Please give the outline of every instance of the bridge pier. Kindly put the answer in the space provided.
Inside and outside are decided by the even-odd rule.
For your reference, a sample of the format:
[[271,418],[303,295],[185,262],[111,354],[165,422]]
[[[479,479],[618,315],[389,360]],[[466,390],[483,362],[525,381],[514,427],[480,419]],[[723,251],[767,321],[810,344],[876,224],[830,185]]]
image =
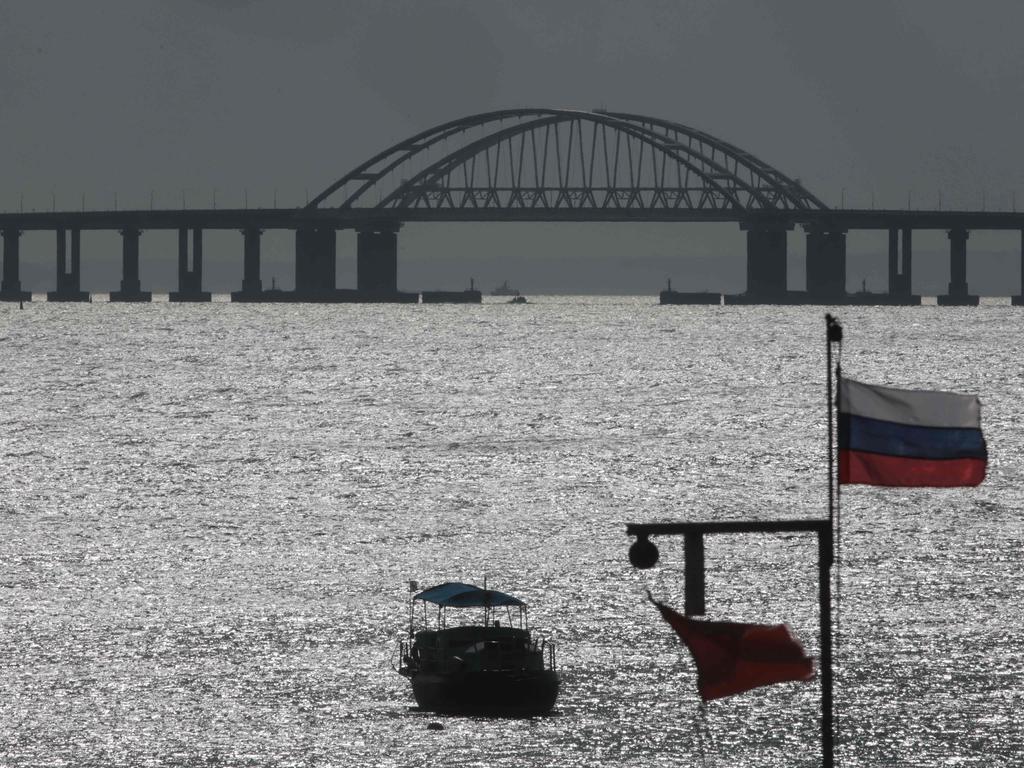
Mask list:
[[295,299],[301,301],[323,301],[331,298],[336,291],[336,230],[332,227],[318,228],[304,227],[296,230],[295,262]]
[[728,304],[785,304],[794,303],[793,298],[787,290],[787,230],[792,227],[742,223],[740,228],[746,230],[747,250],[747,284],[745,293],[738,295],[727,295],[724,301]]
[[256,227],[248,227],[243,230],[243,278],[241,290],[230,293],[233,302],[260,301],[262,292],[261,271],[261,240],[262,230]]
[[902,271],[899,256],[899,230],[892,226],[888,231],[888,286],[890,295],[895,296],[901,294]]
[[121,230],[122,240],[122,276],[120,291],[110,292],[110,302],[151,302],[151,292],[145,292],[141,290],[139,275],[139,243],[141,231],[136,228],[128,227]]
[[359,229],[357,233],[357,290],[362,293],[385,295],[397,293],[397,226]]
[[56,290],[47,293],[47,301],[52,302],[87,302],[91,300],[89,293],[81,291],[80,266],[80,229],[71,229],[71,252],[69,265],[67,255],[67,232],[65,228],[56,230]]
[[354,293],[346,292],[346,300],[363,301],[416,303],[419,299],[419,293],[399,292],[397,286],[397,234],[400,224],[396,223],[379,223],[365,225],[357,230],[357,289]]
[[948,231],[948,237],[950,241],[950,281],[948,287],[948,294],[937,296],[937,304],[945,306],[976,306],[978,302],[978,296],[968,294],[968,287],[966,275],[966,246],[969,233],[966,229],[956,228]]
[[211,294],[202,290],[203,238],[203,230],[198,227],[192,229],[192,247],[190,260],[188,237],[188,228],[179,228],[178,261],[178,273],[179,291],[169,293],[169,300],[173,302],[210,302]]
[[888,299],[885,303],[897,305],[920,305],[920,296],[912,294],[911,282],[912,274],[912,231],[909,227],[902,230],[902,253],[900,245],[901,240],[899,227],[890,227],[888,231],[888,282],[889,288]]
[[912,263],[913,259],[912,238],[913,230],[906,226],[902,231],[901,239],[900,268],[898,275],[899,279],[899,294],[902,296],[912,296]]
[[806,235],[806,249],[807,301],[814,303],[834,304],[845,302],[847,297],[846,288],[846,230],[820,230],[810,229]]
[[20,282],[20,241],[21,231],[14,227],[3,228],[2,234],[4,242],[2,280],[0,280],[0,300],[13,301],[31,301],[31,292],[22,290]]

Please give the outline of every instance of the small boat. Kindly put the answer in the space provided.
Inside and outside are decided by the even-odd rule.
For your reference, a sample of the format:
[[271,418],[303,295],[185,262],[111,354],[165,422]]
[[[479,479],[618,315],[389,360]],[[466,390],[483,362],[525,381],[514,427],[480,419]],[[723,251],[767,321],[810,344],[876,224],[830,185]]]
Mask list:
[[521,295],[517,295],[507,303],[514,304],[524,304],[528,303],[526,297]]
[[[412,597],[408,638],[400,643],[398,673],[410,679],[417,704],[423,710],[447,714],[527,717],[546,714],[553,708],[559,691],[554,644],[533,637],[528,627],[526,603],[510,595],[464,583],[448,582],[417,593]],[[448,609],[459,609],[453,619],[467,616],[461,609],[481,610],[476,615],[483,620],[481,624],[449,623]],[[438,605],[434,622],[428,619],[427,603]],[[417,603],[422,604],[420,624],[416,623]]]
[[519,290],[510,287],[507,280],[502,283],[502,285],[490,291],[492,296],[519,296]]

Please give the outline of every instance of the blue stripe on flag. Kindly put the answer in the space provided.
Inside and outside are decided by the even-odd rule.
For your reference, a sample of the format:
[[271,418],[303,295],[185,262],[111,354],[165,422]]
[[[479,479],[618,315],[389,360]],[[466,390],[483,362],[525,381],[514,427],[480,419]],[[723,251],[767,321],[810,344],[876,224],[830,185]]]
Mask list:
[[987,458],[986,444],[980,429],[912,426],[842,413],[839,416],[839,445],[841,449],[867,452],[900,457],[928,459]]

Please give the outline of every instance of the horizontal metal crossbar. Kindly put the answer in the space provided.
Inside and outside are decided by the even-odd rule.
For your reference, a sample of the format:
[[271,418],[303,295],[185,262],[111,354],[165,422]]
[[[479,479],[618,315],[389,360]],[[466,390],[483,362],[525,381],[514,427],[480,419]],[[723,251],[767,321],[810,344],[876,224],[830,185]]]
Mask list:
[[830,521],[826,519],[804,519],[798,520],[752,521],[674,522],[668,523],[627,523],[627,535],[639,536],[735,533],[772,533],[805,532],[823,533],[830,530]]

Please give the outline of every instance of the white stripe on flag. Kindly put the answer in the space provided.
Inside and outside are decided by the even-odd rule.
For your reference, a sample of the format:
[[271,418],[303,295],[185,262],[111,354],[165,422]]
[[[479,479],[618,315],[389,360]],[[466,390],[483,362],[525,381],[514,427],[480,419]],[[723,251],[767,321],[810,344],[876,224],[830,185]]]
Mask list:
[[980,402],[977,396],[935,391],[909,390],[864,384],[844,377],[840,379],[839,398],[839,412],[863,417],[907,425],[948,428],[980,428]]

